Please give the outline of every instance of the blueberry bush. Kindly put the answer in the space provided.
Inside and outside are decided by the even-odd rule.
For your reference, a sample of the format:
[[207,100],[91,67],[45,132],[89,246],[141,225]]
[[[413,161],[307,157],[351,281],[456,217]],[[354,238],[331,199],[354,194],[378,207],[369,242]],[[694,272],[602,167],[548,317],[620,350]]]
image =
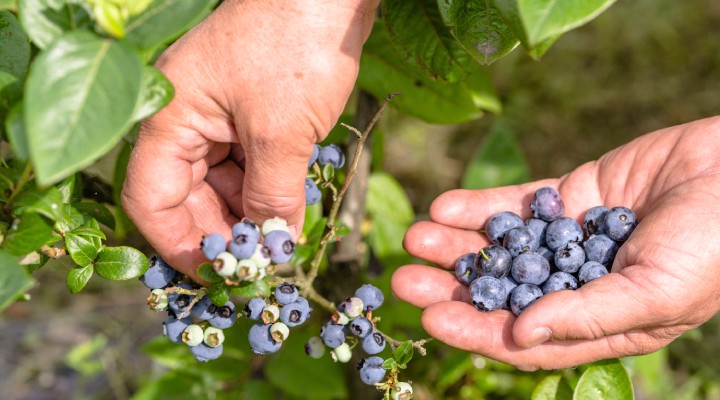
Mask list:
[[[43,282],[35,277],[42,267],[59,269],[70,293],[80,293],[96,276],[114,281],[139,279],[149,290],[143,313],[157,322],[157,337],[139,345],[155,367],[134,383],[111,383],[113,398],[305,399],[514,398],[552,399],[595,398],[629,399],[635,397],[630,371],[655,384],[664,380],[655,366],[666,361],[666,350],[651,356],[599,362],[564,371],[524,373],[502,363],[451,349],[427,337],[421,328],[419,311],[392,298],[388,287],[393,268],[414,261],[402,248],[402,235],[418,217],[406,187],[383,169],[386,138],[394,133],[375,127],[384,112],[434,125],[460,125],[479,120],[485,113],[500,114],[508,101],[498,96],[488,65],[520,53],[539,61],[564,34],[589,22],[613,5],[614,0],[555,1],[503,0],[384,0],[363,52],[357,90],[340,122],[309,160],[305,190],[307,205],[305,229],[295,244],[280,221],[244,221],[233,228],[232,241],[209,232],[200,245],[208,261],[198,266],[207,288],[188,280],[155,254],[130,241],[135,229],[118,202],[127,163],[141,121],[171,102],[174,87],[152,64],[164,48],[214,10],[218,0],[0,0],[0,204],[0,311],[28,302]],[[536,298],[552,290],[571,289],[608,272],[605,267],[630,231],[626,219],[635,217],[629,209],[590,209],[583,224],[562,217],[562,200],[550,188],[536,193],[529,222],[504,213],[488,221],[485,231],[493,245],[458,258],[455,274],[469,289],[480,311],[506,308],[518,314]],[[520,183],[530,179],[529,168],[506,119],[492,126],[462,174],[460,186],[469,189]],[[108,338],[99,335],[70,350],[65,363],[87,379],[102,374]],[[550,225],[570,224],[579,236],[571,238],[553,234]],[[101,163],[110,173],[98,178],[96,171]],[[717,385],[696,392],[717,393]],[[550,275],[550,264],[561,270]]]

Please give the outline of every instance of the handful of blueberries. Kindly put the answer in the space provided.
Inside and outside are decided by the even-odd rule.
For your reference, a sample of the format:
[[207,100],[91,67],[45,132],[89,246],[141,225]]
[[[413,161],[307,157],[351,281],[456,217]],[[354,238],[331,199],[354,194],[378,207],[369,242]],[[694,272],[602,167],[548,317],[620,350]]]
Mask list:
[[518,214],[507,211],[492,215],[485,224],[485,233],[491,243],[476,253],[465,254],[456,261],[455,272],[460,282],[469,286],[473,304],[479,311],[490,311],[500,309],[510,310],[517,316],[540,297],[557,290],[573,290],[608,273],[619,248],[637,226],[637,217],[630,208],[597,206],[587,210],[581,226],[575,219],[563,216],[564,205],[558,191],[551,187],[542,187],[536,191],[530,207],[534,216],[524,221]]

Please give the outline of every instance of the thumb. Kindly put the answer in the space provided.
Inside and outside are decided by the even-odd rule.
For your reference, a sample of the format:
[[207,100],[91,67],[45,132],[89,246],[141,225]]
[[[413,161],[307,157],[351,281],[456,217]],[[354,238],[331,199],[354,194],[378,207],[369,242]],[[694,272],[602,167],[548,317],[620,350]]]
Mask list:
[[641,327],[652,326],[663,320],[669,311],[667,307],[651,307],[657,300],[657,294],[653,295],[629,278],[635,265],[618,273],[610,273],[587,284],[575,291],[565,290],[554,292],[540,298],[519,316],[513,327],[513,339],[518,346],[524,348],[534,347],[549,340],[563,340],[596,339],[629,331]]
[[245,150],[245,174],[242,199],[244,212],[247,217],[260,223],[270,218],[279,217],[287,220],[291,235],[297,240],[302,231],[305,211],[305,178],[307,174],[308,162],[313,150],[313,141],[309,139],[305,140],[279,135],[271,135],[273,137],[251,138],[243,146]]

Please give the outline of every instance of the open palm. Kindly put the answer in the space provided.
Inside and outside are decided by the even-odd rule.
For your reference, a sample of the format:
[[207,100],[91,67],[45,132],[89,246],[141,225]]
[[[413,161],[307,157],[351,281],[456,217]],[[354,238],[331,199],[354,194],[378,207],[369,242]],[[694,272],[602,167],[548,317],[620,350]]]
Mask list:
[[[487,190],[456,190],[444,194],[434,201],[430,211],[431,221],[417,222],[406,234],[404,243],[408,253],[441,266],[405,265],[395,272],[392,283],[394,293],[401,299],[424,309],[422,320],[425,329],[433,336],[449,345],[506,362],[524,370],[563,368],[602,359],[650,353],[666,345],[683,333],[705,322],[720,310],[720,240],[720,118],[716,117],[658,131],[641,137],[608,153],[598,160],[584,164],[561,178]],[[555,292],[541,298],[517,318],[509,311],[478,312],[469,302],[469,291],[449,271],[458,257],[489,244],[480,230],[490,215],[502,211],[513,211],[525,218],[530,216],[529,204],[535,189],[542,186],[557,186],[564,201],[566,215],[581,220],[586,210],[595,205],[626,206],[635,211],[640,221],[635,231],[618,252],[610,274],[573,291]]]

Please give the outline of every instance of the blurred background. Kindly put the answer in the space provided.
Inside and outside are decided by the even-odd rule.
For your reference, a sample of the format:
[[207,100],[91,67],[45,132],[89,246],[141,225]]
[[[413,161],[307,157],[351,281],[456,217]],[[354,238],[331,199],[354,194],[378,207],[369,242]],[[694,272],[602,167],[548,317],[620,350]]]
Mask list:
[[[429,125],[390,110],[381,122],[382,168],[397,178],[408,197],[417,220],[426,219],[429,205],[438,194],[461,186],[467,170],[482,153],[495,127],[502,126],[513,161],[508,170],[519,169],[518,176],[533,179],[557,177],[646,132],[718,114],[720,110],[720,2],[710,0],[621,1],[590,23],[563,36],[538,63],[518,49],[488,68],[504,110],[467,124],[448,126]],[[226,361],[186,367],[187,354],[180,355],[160,337],[163,317],[146,309],[146,289],[138,282],[111,282],[93,279],[81,295],[70,295],[64,285],[68,267],[58,263],[35,272],[38,283],[29,302],[16,303],[0,317],[0,399],[59,399],[268,398],[303,399],[303,386],[315,380],[326,389],[322,398],[378,398],[360,387],[350,365],[345,372],[332,372],[308,379],[298,374],[297,390],[275,391],[273,383],[286,377],[261,364],[306,369],[309,362],[283,353],[302,353],[300,343],[286,345],[280,354],[265,360],[249,355],[245,345],[237,344],[238,351],[226,353]],[[720,399],[720,321],[717,317],[654,354],[625,360],[638,399]],[[432,343],[429,358],[415,358],[406,376],[416,381],[416,399],[526,399],[546,372],[522,373],[508,366]],[[391,299],[383,310],[381,326],[399,338],[420,338],[419,311]],[[374,267],[373,281],[384,287],[395,264]],[[152,254],[142,238],[133,233],[124,242]],[[297,338],[309,338],[325,316],[319,316]],[[328,363],[319,363],[316,371],[339,371],[343,369]],[[99,181],[103,179],[102,162],[96,167]],[[571,380],[575,370],[563,371]],[[245,332],[247,327],[241,322],[238,332]]]

